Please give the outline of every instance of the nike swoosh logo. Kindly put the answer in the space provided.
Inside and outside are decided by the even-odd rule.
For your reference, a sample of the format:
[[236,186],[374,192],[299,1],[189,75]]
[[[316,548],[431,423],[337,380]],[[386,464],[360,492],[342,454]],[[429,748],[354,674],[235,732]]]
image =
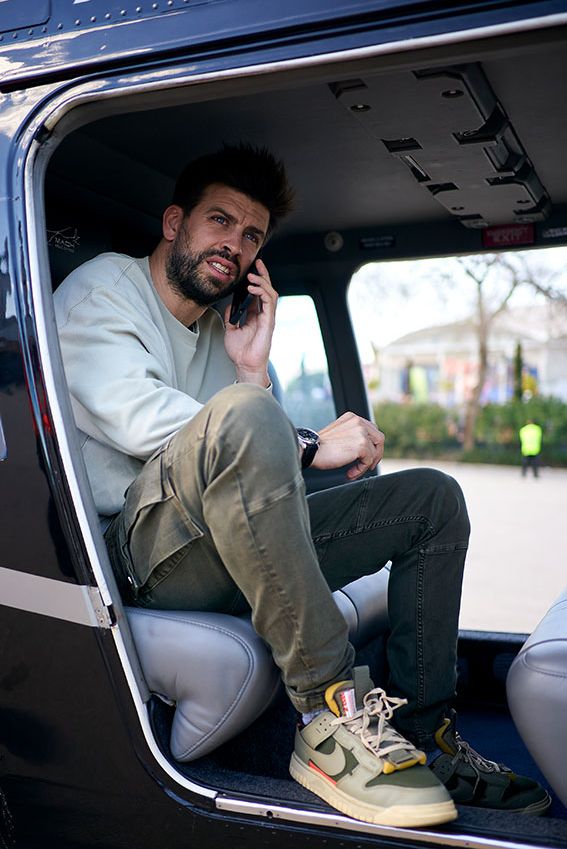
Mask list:
[[334,750],[329,753],[325,753],[315,750],[311,756],[311,761],[331,778],[345,772],[347,768],[347,756],[348,754],[351,768],[358,763],[355,758],[349,750],[345,750],[340,744],[335,743]]

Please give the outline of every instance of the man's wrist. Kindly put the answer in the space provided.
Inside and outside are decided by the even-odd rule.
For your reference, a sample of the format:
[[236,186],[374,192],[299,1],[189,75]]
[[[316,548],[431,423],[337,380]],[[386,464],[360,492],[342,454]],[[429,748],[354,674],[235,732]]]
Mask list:
[[264,388],[271,388],[271,380],[266,370],[258,373],[253,372],[237,371],[237,383],[249,383],[261,386]]

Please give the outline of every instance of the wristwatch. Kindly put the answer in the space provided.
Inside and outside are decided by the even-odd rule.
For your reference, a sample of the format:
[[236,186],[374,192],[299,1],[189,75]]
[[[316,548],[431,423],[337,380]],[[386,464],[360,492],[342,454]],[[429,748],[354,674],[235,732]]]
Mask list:
[[304,469],[309,467],[312,463],[320,444],[320,438],[317,432],[308,428],[301,427],[296,429],[299,444],[302,449],[301,462],[301,467]]

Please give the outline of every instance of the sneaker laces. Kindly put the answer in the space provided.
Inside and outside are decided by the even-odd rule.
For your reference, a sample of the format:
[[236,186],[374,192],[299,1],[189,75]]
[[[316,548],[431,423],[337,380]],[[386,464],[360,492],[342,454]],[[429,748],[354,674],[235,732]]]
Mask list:
[[451,735],[456,750],[452,757],[452,764],[455,765],[459,762],[467,763],[477,775],[477,784],[481,777],[481,773],[496,773],[511,772],[508,768],[484,757],[471,747],[470,744],[463,740],[457,730],[453,727]]
[[344,724],[350,732],[358,735],[361,739],[364,746],[376,755],[383,758],[393,752],[402,749],[409,752],[415,751],[414,746],[392,727],[389,722],[395,710],[407,703],[407,699],[388,696],[382,688],[375,688],[365,695],[363,701],[363,707],[351,716],[343,716],[332,719],[332,723],[337,725]]

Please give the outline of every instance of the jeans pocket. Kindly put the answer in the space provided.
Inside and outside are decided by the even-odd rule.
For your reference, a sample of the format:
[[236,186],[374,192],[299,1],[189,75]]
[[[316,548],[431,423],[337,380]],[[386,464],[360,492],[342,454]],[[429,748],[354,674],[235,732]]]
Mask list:
[[164,462],[164,456],[162,452],[151,459],[127,491],[121,526],[121,548],[129,581],[135,593],[148,592],[164,579],[177,565],[188,547],[197,539],[203,536],[204,532],[182,506],[170,487]]

